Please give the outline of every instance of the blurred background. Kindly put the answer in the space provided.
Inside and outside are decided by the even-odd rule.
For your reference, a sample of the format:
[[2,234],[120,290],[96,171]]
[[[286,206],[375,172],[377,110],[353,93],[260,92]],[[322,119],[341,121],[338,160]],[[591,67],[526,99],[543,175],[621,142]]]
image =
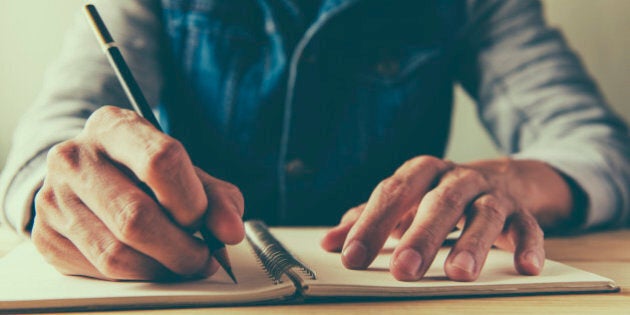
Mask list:
[[[10,145],[12,133],[17,121],[35,98],[42,84],[42,78],[48,64],[58,55],[64,32],[70,25],[77,10],[85,0],[0,0],[0,83],[0,169],[4,164]],[[630,38],[630,0],[544,0],[548,23],[563,30],[572,47],[579,52],[590,73],[594,76],[610,104],[626,121],[630,121]],[[474,105],[458,87],[455,116],[452,127],[452,136],[447,154],[450,159],[461,162],[499,155],[486,133],[477,121]]]

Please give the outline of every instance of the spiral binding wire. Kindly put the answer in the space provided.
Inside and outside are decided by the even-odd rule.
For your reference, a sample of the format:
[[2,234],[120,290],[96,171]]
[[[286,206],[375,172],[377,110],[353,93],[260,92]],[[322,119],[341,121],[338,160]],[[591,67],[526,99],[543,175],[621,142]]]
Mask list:
[[267,226],[262,221],[249,221],[245,224],[248,231],[247,238],[257,256],[260,263],[275,284],[282,283],[281,278],[289,269],[298,268],[303,275],[308,278],[314,280],[316,279],[316,274],[293,256],[289,252],[268,230]]
[[251,245],[252,243],[251,249],[255,255],[258,262],[263,268],[268,277],[273,283],[275,285],[277,285],[283,283],[280,276],[274,275],[269,271],[270,269],[270,261],[266,259],[263,259],[264,255],[263,255],[261,250],[256,246],[253,245],[253,242],[249,236],[247,238],[250,243]]

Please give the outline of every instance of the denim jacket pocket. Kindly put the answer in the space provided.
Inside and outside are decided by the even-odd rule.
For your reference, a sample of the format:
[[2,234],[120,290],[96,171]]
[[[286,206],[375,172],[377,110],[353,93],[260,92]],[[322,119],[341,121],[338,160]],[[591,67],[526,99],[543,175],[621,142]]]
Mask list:
[[[441,46],[436,45],[392,54],[383,54],[369,62],[355,72],[354,79],[355,86],[351,90],[352,99],[350,102],[357,117],[363,117],[354,123],[359,129],[357,137],[365,139],[364,144],[369,147],[361,148],[373,156],[375,147],[378,152],[387,146],[391,156],[395,158],[393,164],[417,154],[417,148],[422,147],[423,137],[418,136],[427,134],[426,126],[418,123],[424,116],[433,116],[437,122],[447,120],[448,106],[441,107],[437,104],[450,104],[452,89],[452,82],[449,75],[443,70],[448,67],[448,60]],[[409,144],[395,146],[387,144],[409,141],[416,138],[414,146]],[[428,153],[435,153],[439,150],[430,149]],[[441,108],[437,112],[434,108]]]
[[252,23],[254,19],[250,19],[249,23],[245,23],[234,18],[226,18],[211,12],[166,10],[166,28],[172,44],[175,56],[184,63],[184,68],[189,71],[194,70],[215,62],[220,65],[225,63],[227,59],[233,56],[235,51],[257,51],[264,42],[264,35]]
[[257,99],[242,93],[252,93],[257,90],[261,80],[259,70],[265,62],[265,35],[256,26],[260,17],[253,12],[248,11],[239,16],[233,12],[234,8],[227,8],[228,3],[221,6],[210,7],[205,10],[165,10],[167,31],[170,39],[176,67],[181,73],[180,79],[185,91],[181,92],[197,107],[198,116],[206,120],[204,123],[226,138],[244,118],[240,113],[251,106],[246,100]]
[[383,56],[368,64],[365,69],[357,73],[357,80],[361,83],[370,85],[372,84],[381,85],[391,88],[413,79],[418,76],[418,74],[424,68],[431,65],[441,55],[441,49],[436,47],[431,48],[426,48],[421,50],[402,53],[384,54]]

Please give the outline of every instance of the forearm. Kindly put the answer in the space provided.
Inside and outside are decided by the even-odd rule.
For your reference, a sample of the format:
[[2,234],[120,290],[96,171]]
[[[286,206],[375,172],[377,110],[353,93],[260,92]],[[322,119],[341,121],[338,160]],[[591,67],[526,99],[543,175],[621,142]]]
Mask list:
[[[112,70],[83,17],[78,14],[74,26],[67,34],[61,55],[48,71],[45,80],[44,86],[34,105],[26,112],[15,131],[12,147],[0,181],[0,204],[5,222],[18,231],[24,231],[30,219],[33,195],[38,188],[45,175],[45,162],[48,149],[57,143],[72,138],[79,133],[89,115],[102,105],[111,104],[126,107],[128,103]],[[161,86],[161,68],[159,64],[159,44],[157,40],[160,27],[155,1],[103,1],[100,6],[104,18],[112,22],[112,32],[115,38],[121,45],[124,53],[151,103],[155,105]]]
[[543,161],[551,167],[571,186],[574,199],[584,192],[585,201],[573,200],[574,215],[579,218],[573,224],[580,224],[579,215],[585,215],[582,227],[591,227],[624,222],[629,205],[628,201],[630,182],[630,141],[626,127],[607,107],[603,98],[576,55],[567,45],[559,32],[545,25],[538,1],[477,1],[475,15],[485,17],[471,24],[466,50],[472,58],[462,63],[461,79],[465,87],[478,101],[480,114],[486,127],[490,131],[499,147],[516,160],[534,160]]

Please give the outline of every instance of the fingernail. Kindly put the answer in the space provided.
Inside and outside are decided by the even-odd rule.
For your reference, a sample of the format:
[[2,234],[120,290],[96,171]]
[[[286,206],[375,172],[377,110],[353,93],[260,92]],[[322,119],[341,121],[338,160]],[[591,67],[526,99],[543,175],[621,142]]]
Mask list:
[[542,261],[540,257],[533,251],[531,251],[525,255],[525,260],[532,264],[536,269],[540,270],[542,266]]
[[463,252],[458,253],[452,261],[451,265],[470,274],[473,274],[475,269],[475,261],[473,257],[470,253],[466,251],[461,251]]
[[364,264],[367,257],[367,249],[363,243],[357,240],[353,241],[343,250],[342,255],[346,266],[350,268],[360,268],[364,267]]
[[422,256],[416,251],[412,249],[406,249],[400,253],[396,259],[395,263],[398,268],[403,272],[413,277],[417,276],[420,270],[422,263]]

